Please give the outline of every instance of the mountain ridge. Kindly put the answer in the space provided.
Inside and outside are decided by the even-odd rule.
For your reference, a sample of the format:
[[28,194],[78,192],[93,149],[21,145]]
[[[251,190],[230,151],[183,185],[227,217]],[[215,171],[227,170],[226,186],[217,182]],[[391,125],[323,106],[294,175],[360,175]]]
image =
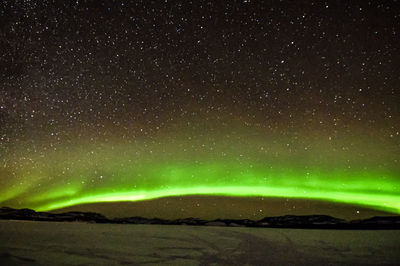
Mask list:
[[59,222],[83,222],[113,224],[144,224],[177,225],[208,226],[226,226],[249,227],[282,228],[317,229],[400,229],[400,216],[376,216],[365,219],[352,220],[348,221],[330,216],[317,214],[313,215],[289,215],[269,217],[265,217],[259,220],[241,219],[220,219],[207,220],[191,217],[171,220],[158,218],[148,218],[137,216],[110,219],[101,214],[93,212],[84,212],[74,211],[62,213],[37,212],[31,209],[17,209],[6,207],[0,207],[0,219],[5,220],[19,220],[36,221]]

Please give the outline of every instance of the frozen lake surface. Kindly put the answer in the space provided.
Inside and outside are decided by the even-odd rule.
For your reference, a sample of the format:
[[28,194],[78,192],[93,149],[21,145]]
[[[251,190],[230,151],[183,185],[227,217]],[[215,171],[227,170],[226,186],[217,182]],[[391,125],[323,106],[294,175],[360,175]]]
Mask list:
[[0,220],[0,265],[400,265],[400,230],[312,230],[231,227],[140,225],[96,224],[82,223],[14,221]]

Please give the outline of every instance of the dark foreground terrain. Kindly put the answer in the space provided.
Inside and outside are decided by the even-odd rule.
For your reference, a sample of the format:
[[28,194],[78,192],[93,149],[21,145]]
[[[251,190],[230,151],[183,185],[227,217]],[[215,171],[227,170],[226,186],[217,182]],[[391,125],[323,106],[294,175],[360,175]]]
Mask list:
[[257,221],[246,219],[222,219],[206,220],[195,218],[187,218],[170,220],[155,218],[133,217],[118,218],[110,219],[100,214],[92,212],[73,212],[57,213],[39,212],[29,209],[16,209],[5,207],[0,208],[0,219],[11,220],[24,220],[37,221],[60,222],[87,222],[98,223],[121,224],[146,224],[169,225],[217,226],[267,227],[272,228],[289,228],[312,229],[383,229],[387,230],[396,229],[400,229],[400,216],[378,216],[370,218],[348,221],[326,215],[289,215],[273,217],[266,217]]
[[158,225],[78,223],[74,222],[44,222],[0,220],[0,265],[193,265],[400,265],[400,230],[324,230],[233,227]]

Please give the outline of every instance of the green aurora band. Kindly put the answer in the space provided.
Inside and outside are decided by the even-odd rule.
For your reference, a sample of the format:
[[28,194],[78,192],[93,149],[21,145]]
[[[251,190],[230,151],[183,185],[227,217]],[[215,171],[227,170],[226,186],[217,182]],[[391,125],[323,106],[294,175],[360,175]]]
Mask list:
[[[252,196],[309,199],[357,205],[388,212],[400,214],[400,180],[396,163],[382,167],[386,161],[393,157],[393,153],[383,153],[371,157],[372,152],[380,148],[362,140],[354,153],[337,149],[332,153],[332,147],[345,146],[344,140],[330,147],[325,143],[310,143],[307,150],[292,146],[289,151],[283,141],[268,145],[262,140],[243,141],[235,146],[231,145],[232,140],[216,142],[214,146],[203,147],[204,138],[180,142],[168,141],[150,144],[139,141],[123,143],[104,143],[95,145],[84,143],[60,147],[54,151],[24,157],[20,155],[18,165],[22,165],[11,175],[13,168],[9,166],[0,171],[0,201],[3,205],[32,208],[39,211],[47,211],[80,204],[106,202],[141,201],[171,196],[200,195],[247,197]],[[19,178],[7,178],[7,172],[10,177],[16,176]]]

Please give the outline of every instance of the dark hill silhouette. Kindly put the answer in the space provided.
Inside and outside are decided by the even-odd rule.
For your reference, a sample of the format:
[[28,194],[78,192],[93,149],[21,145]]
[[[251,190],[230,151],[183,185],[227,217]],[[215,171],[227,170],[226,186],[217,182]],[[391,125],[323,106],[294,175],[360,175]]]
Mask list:
[[71,222],[75,221],[80,222],[105,223],[122,224],[149,224],[172,225],[214,226],[232,226],[255,227],[290,228],[328,229],[400,229],[400,216],[378,216],[366,219],[348,221],[330,216],[326,215],[289,215],[273,217],[266,217],[257,221],[246,219],[226,219],[204,220],[196,218],[189,218],[170,220],[155,218],[134,217],[118,218],[110,219],[100,214],[92,212],[72,212],[60,213],[36,212],[30,209],[15,209],[3,206],[0,210],[0,219],[17,220],[42,221],[59,222]]

